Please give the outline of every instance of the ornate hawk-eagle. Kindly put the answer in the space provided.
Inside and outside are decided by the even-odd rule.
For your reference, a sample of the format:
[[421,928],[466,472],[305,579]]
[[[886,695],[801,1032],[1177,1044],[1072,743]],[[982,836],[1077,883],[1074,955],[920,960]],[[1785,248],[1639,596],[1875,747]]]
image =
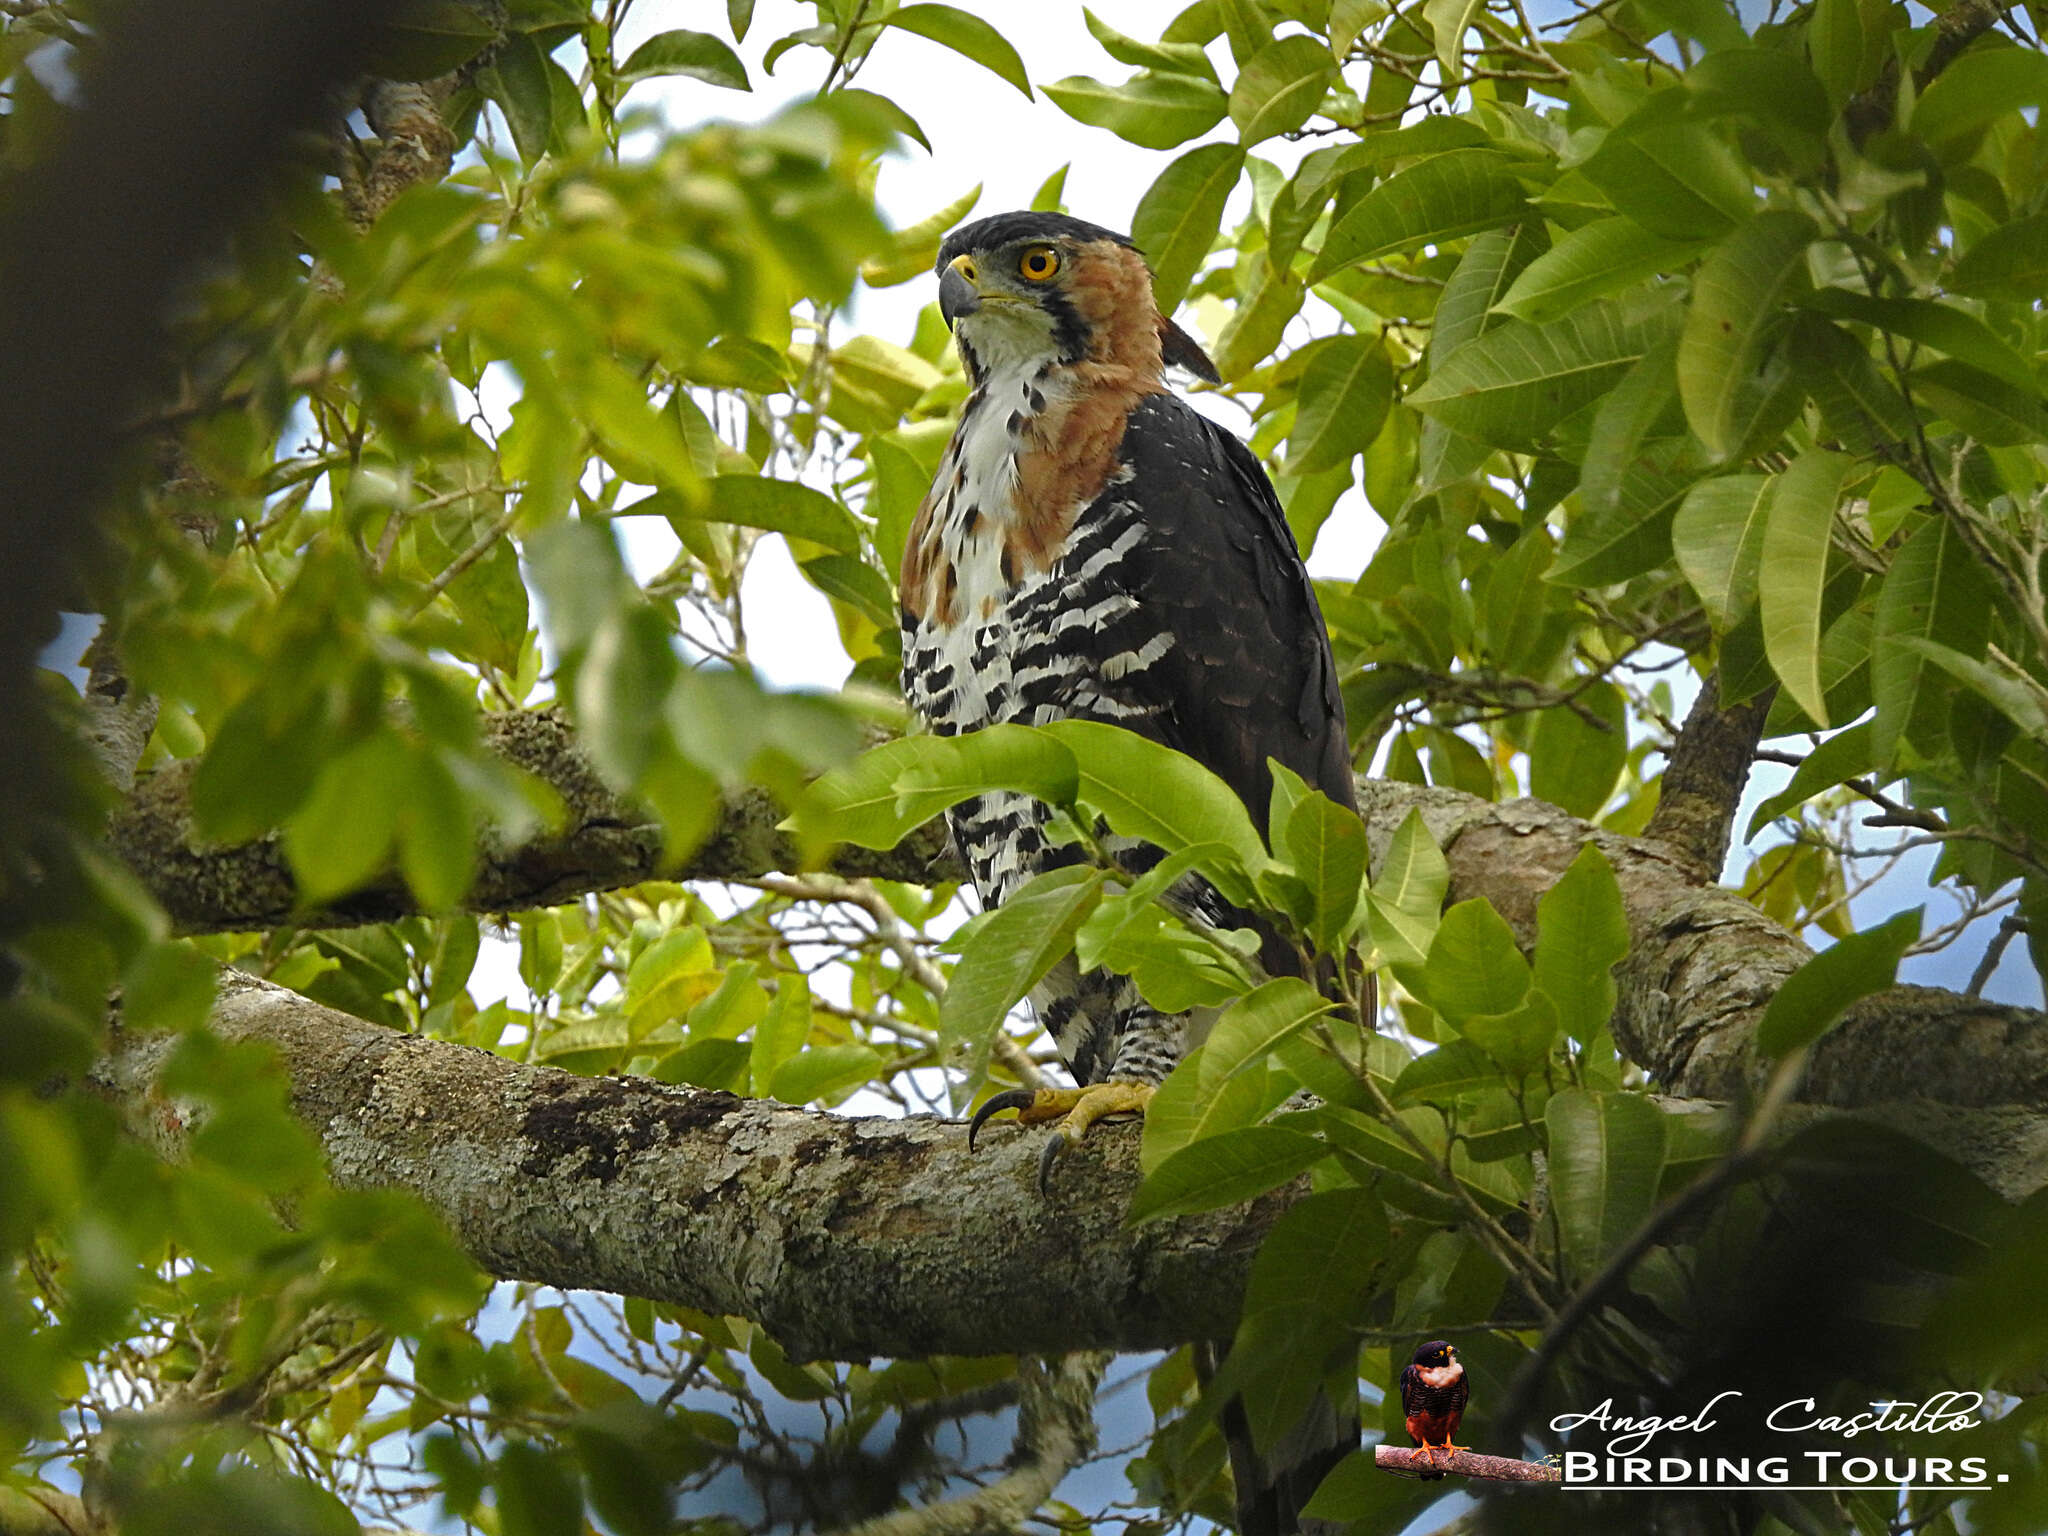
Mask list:
[[[903,681],[907,699],[933,732],[952,735],[999,723],[1082,719],[1119,724],[1196,758],[1234,788],[1258,826],[1266,825],[1274,759],[1342,805],[1355,806],[1343,703],[1318,602],[1271,484],[1250,450],[1167,388],[1169,363],[1214,382],[1217,370],[1198,344],[1157,310],[1148,266],[1126,237],[1068,216],[1018,211],[955,230],[939,253],[940,302],[972,386],[959,424],[909,535],[902,568]],[[975,1118],[1016,1107],[1027,1121],[1062,1120],[1040,1163],[1043,1184],[1060,1146],[1103,1115],[1139,1111],[1185,1050],[1188,1019],[1152,1010],[1126,978],[1078,969],[1070,955],[1032,992],[1032,1003],[1080,1087],[995,1095]],[[1302,1501],[1358,1432],[1319,1397],[1318,1408],[1269,1464],[1251,1455],[1241,1415],[1225,1410],[1245,1532],[1293,1531]],[[954,809],[951,830],[984,905],[998,906],[1033,875],[1081,856],[1046,837],[1047,807],[1025,795],[990,793]],[[1191,876],[1173,895],[1190,920],[1259,930],[1267,970],[1299,972],[1299,954],[1276,933]],[[1126,867],[1148,868],[1160,851],[1132,842],[1116,847]]]
[[[1195,341],[1156,309],[1148,266],[1125,236],[1061,214],[1019,211],[957,229],[939,251],[940,303],[973,388],[910,534],[902,567],[903,680],[907,699],[932,731],[949,735],[999,723],[1085,719],[1121,725],[1195,757],[1227,782],[1264,826],[1276,759],[1341,804],[1355,805],[1342,699],[1317,600],[1270,482],[1250,450],[1167,388],[1169,363],[1214,382],[1216,369]],[[1079,970],[1069,956],[1031,995],[1079,1089],[999,1096],[982,1109],[1019,1107],[1027,1120],[1063,1119],[1061,1134],[1075,1139],[1101,1115],[1139,1110],[1184,1050],[1187,1019],[1151,1010],[1127,979]],[[984,905],[997,906],[1033,875],[1081,856],[1046,839],[1046,807],[1027,796],[996,792],[961,804],[950,816],[955,839]],[[1178,894],[1192,917],[1228,927],[1259,924],[1192,877]],[[1262,957],[1273,971],[1300,968],[1292,949],[1268,933]],[[1133,844],[1122,861],[1142,868],[1158,851]],[[1057,1134],[1045,1150],[1048,1171],[1062,1141]]]

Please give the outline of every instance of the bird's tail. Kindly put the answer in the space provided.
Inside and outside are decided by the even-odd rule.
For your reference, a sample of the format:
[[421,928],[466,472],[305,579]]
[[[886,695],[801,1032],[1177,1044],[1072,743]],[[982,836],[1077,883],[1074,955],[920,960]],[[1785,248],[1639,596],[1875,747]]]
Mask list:
[[[1219,1422],[1229,1452],[1236,1492],[1238,1536],[1338,1536],[1347,1523],[1303,1518],[1301,1513],[1328,1472],[1360,1443],[1361,1424],[1355,1399],[1341,1409],[1320,1389],[1300,1421],[1263,1457],[1256,1449],[1240,1399],[1233,1397],[1220,1409]],[[1198,1373],[1206,1385],[1228,1353],[1228,1344],[1196,1345]]]

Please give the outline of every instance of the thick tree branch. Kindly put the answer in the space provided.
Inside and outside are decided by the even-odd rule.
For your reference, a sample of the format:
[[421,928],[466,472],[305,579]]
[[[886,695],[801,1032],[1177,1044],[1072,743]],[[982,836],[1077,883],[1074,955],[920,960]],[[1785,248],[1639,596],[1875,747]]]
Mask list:
[[[1632,952],[1620,970],[1615,1039],[1665,1090],[1687,1097],[1736,1100],[1760,1087],[1770,1067],[1753,1049],[1754,1032],[1770,999],[1811,952],[1798,939],[1737,895],[1712,885],[1696,861],[1660,842],[1605,833],[1540,801],[1493,804],[1449,790],[1361,780],[1360,798],[1377,858],[1411,809],[1420,809],[1451,864],[1450,900],[1487,897],[1528,945],[1534,943],[1536,904],[1588,841],[1596,841],[1616,868],[1631,924]],[[514,846],[486,839],[470,909],[495,913],[541,906],[667,874],[673,878],[744,878],[798,867],[798,850],[775,828],[783,812],[764,793],[744,792],[728,798],[713,836],[677,871],[659,869],[660,829],[651,816],[607,789],[577,751],[572,729],[554,711],[491,715],[486,728],[495,751],[556,789],[567,812],[561,829]],[[2048,1106],[2048,1016],[1927,987],[1896,987],[1863,1000],[1815,1051],[1800,1098],[1841,1107],[1916,1099],[1957,1106]],[[191,831],[185,766],[147,776],[115,821],[114,846],[186,932],[259,929],[289,923],[336,926],[395,919],[417,910],[396,881],[370,887],[323,913],[298,912],[290,876],[275,838],[229,849],[201,849]],[[960,878],[942,829],[935,821],[887,851],[841,848],[829,867],[842,875],[934,882]]]
[[[931,1118],[853,1119],[631,1078],[585,1078],[372,1026],[255,979],[228,972],[212,1021],[219,1034],[273,1045],[291,1078],[296,1112],[322,1141],[334,1180],[345,1187],[404,1187],[420,1195],[489,1274],[671,1302],[759,1321],[798,1359],[1146,1349],[1230,1334],[1257,1242],[1297,1191],[1279,1191],[1247,1207],[1124,1230],[1121,1220],[1137,1181],[1137,1128],[1099,1127],[1061,1163],[1058,1198],[1039,1195],[1035,1168],[1043,1134],[993,1127],[970,1155],[963,1125]],[[193,1116],[152,1086],[173,1041],[134,1035],[100,1068],[95,1085],[122,1104],[132,1129],[170,1156],[180,1156]]]

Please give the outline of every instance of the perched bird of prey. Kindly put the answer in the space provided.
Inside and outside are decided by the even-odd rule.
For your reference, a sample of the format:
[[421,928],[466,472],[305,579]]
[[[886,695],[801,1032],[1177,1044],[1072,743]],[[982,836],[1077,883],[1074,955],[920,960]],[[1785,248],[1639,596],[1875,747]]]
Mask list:
[[[1460,1448],[1453,1443],[1470,1397],[1470,1384],[1453,1346],[1441,1340],[1420,1344],[1400,1377],[1400,1394],[1408,1433],[1433,1467],[1439,1450],[1448,1457]],[[1421,1473],[1424,1480],[1444,1478],[1443,1472],[1431,1471]]]
[[[1169,364],[1215,383],[1216,368],[1197,343],[1157,309],[1148,266],[1126,237],[1065,215],[1023,211],[977,221],[950,234],[939,251],[940,303],[972,386],[961,419],[907,540],[901,580],[904,694],[931,731],[951,735],[999,723],[1080,719],[1118,724],[1196,758],[1235,789],[1257,826],[1266,826],[1275,759],[1343,806],[1356,807],[1342,699],[1318,602],[1271,484],[1251,451],[1168,389]],[[1026,1122],[1060,1121],[1040,1161],[1043,1186],[1062,1146],[1104,1115],[1139,1112],[1187,1047],[1188,1018],[1154,1011],[1125,977],[1080,970],[1069,955],[1032,991],[1032,1003],[1079,1087],[996,1094],[977,1114],[969,1138],[991,1112],[1014,1107]],[[1028,796],[994,792],[960,804],[950,815],[955,842],[985,906],[999,906],[1030,877],[1083,856],[1047,839],[1048,808]],[[1190,921],[1259,930],[1267,971],[1300,973],[1300,956],[1273,930],[1191,875],[1170,896]],[[1292,1469],[1302,1499],[1344,1444],[1342,1416],[1324,1412],[1329,1431]],[[1128,840],[1112,844],[1121,864],[1141,871],[1159,860],[1159,849]],[[1235,1444],[1241,1505],[1277,1472],[1245,1465]],[[1293,1515],[1268,1512],[1244,1524],[1246,1531],[1293,1531]]]

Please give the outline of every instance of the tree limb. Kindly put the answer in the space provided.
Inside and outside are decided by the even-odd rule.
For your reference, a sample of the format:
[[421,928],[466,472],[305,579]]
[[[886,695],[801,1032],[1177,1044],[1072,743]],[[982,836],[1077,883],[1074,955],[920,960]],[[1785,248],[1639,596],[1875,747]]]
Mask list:
[[[650,1298],[759,1321],[798,1359],[1151,1349],[1232,1332],[1251,1258],[1264,1232],[1300,1190],[1281,1190],[1244,1207],[1124,1230],[1122,1219],[1138,1179],[1136,1127],[1099,1127],[1061,1163],[1058,1199],[1039,1195],[1035,1168],[1043,1134],[994,1127],[970,1155],[963,1125],[930,1117],[854,1119],[628,1077],[587,1078],[375,1027],[268,983],[229,971],[212,1018],[219,1035],[273,1045],[291,1079],[295,1111],[322,1142],[334,1181],[345,1187],[406,1187],[422,1197],[484,1270],[497,1277]],[[153,1086],[174,1039],[129,1034],[95,1075],[95,1086],[120,1104],[132,1129],[168,1156],[180,1156],[196,1116]]]
[[1690,862],[1704,881],[1718,879],[1727,855],[1736,814],[1776,688],[1727,709],[1719,704],[1719,677],[1717,672],[1706,679],[1670,753],[1660,782],[1658,804],[1643,835],[1666,844]]
[[1380,1444],[1374,1448],[1375,1465],[1381,1470],[1414,1476],[1430,1470],[1489,1481],[1558,1483],[1562,1477],[1561,1469],[1554,1465],[1479,1454],[1461,1449],[1452,1453],[1448,1459],[1429,1460],[1419,1450]]
[[882,1516],[850,1529],[844,1536],[965,1536],[1018,1529],[1051,1495],[1063,1477],[1094,1452],[1097,1440],[1094,1406],[1096,1389],[1112,1355],[1089,1352],[1055,1360],[1026,1359],[1019,1362],[1020,1393],[1018,1429],[1009,1472],[989,1486],[966,1495]]

